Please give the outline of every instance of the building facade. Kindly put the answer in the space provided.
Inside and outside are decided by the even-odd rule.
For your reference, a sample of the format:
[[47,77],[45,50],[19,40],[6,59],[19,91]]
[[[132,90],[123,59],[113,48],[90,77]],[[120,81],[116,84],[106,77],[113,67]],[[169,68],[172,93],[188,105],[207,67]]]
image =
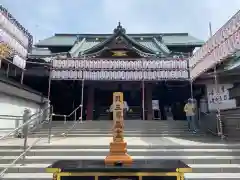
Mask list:
[[[31,77],[38,77],[40,83],[40,78],[48,77],[48,67],[50,67],[50,78],[51,90],[48,94],[55,108],[55,112],[62,113],[68,113],[83,102],[84,111],[83,112],[84,119],[90,120],[99,119],[110,119],[110,108],[112,100],[112,92],[123,91],[125,100],[129,110],[125,119],[168,119],[169,114],[168,111],[172,112],[171,115],[173,119],[184,119],[184,115],[182,112],[182,107],[187,99],[191,96],[189,64],[188,58],[192,55],[194,49],[203,45],[203,42],[185,33],[145,34],[127,34],[125,29],[119,23],[112,34],[57,34],[36,44],[28,60],[32,62],[28,66],[28,70],[25,76],[25,83],[34,86]],[[38,87],[40,91],[48,91],[40,88],[48,87],[45,79],[45,84]],[[45,70],[42,65],[46,65]],[[173,112],[175,108],[176,113]]]

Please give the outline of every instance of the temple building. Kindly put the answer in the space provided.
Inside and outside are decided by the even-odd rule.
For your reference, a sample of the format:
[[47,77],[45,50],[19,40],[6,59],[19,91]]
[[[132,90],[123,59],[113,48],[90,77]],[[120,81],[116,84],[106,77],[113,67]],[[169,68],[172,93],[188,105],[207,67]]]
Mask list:
[[[58,34],[38,42],[32,50],[28,57],[28,62],[24,78],[24,83],[49,96],[55,113],[64,114],[68,114],[83,101],[83,118],[89,120],[109,119],[110,109],[112,101],[112,93],[118,91],[124,92],[124,99],[128,107],[128,111],[126,119],[168,119],[169,109],[171,113],[176,109],[176,113],[172,113],[173,119],[185,119],[184,115],[182,111],[182,107],[191,94],[189,67],[188,59],[192,55],[195,48],[202,46],[204,42],[185,33],[133,34],[128,34],[119,22],[112,34]],[[48,85],[50,85],[50,90],[48,93]],[[49,73],[52,74],[48,80]]]

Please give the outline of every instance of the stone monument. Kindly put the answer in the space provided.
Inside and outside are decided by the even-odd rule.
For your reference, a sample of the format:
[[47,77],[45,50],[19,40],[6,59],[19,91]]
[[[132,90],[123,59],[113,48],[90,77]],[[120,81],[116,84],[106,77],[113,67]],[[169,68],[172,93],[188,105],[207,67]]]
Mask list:
[[119,164],[126,166],[131,165],[132,163],[132,158],[127,153],[127,144],[128,143],[124,142],[124,137],[123,133],[124,129],[123,108],[124,107],[123,94],[122,92],[121,92],[117,92],[113,93],[113,140],[110,144],[110,150],[109,154],[105,159],[105,164],[108,165],[116,165],[116,163]]

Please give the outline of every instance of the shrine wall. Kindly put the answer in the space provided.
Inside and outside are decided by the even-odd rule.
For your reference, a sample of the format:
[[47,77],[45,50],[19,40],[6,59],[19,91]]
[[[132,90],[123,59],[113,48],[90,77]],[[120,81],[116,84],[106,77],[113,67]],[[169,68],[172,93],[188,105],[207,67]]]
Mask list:
[[240,115],[239,117],[240,112],[240,108],[232,108],[234,109],[222,110],[221,113],[221,117],[223,124],[223,131],[224,135],[225,135],[229,138],[234,138],[238,137],[239,139],[240,133]]
[[[29,90],[29,89],[18,86],[15,84],[11,84],[11,82],[7,82],[1,79],[0,80],[0,125],[1,123],[0,129],[13,129],[20,124],[21,124],[22,120],[18,120],[22,117],[24,111],[26,108],[30,109],[30,110],[32,114],[40,111],[42,107],[42,104],[44,100],[44,97],[39,93]],[[18,116],[17,120],[12,116]]]
[[[39,103],[22,98],[15,96],[10,95],[0,92],[0,124],[1,122],[0,130],[3,129],[13,129],[17,127],[21,124],[22,124],[22,119],[23,113],[26,108],[30,110],[31,112],[31,114],[33,114],[40,111],[41,107],[41,106]],[[8,115],[8,117],[5,117],[5,118],[1,115]],[[15,116],[17,117],[12,117]]]

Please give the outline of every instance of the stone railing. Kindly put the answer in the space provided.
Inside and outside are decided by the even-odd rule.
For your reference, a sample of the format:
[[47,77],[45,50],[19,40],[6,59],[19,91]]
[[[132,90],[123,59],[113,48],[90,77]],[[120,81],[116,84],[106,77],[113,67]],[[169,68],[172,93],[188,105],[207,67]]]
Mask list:
[[217,135],[218,130],[217,129],[217,123],[216,116],[216,112],[212,112],[208,113],[201,113],[200,116],[200,128],[204,131],[208,133],[210,133],[214,135]]
[[[221,118],[223,126],[223,134],[229,138],[240,138],[240,107],[236,107],[238,108],[223,110],[221,110]],[[214,135],[217,135],[218,133],[218,123],[216,117],[216,112],[209,112],[211,113],[201,114],[201,129]]]
[[231,137],[238,138],[236,137],[240,138],[240,107],[238,107],[233,109],[223,110],[221,112],[221,116],[223,124],[224,135],[228,136],[230,139]]

